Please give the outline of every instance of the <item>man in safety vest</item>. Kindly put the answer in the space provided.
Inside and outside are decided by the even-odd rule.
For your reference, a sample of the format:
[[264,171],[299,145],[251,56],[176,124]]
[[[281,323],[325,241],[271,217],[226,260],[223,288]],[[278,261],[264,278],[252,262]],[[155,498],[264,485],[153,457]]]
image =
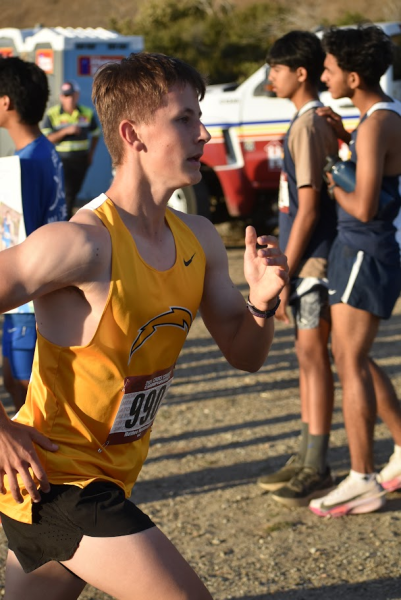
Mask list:
[[80,89],[77,83],[69,81],[61,85],[60,96],[60,104],[52,107],[47,111],[42,130],[49,140],[55,145],[63,164],[65,177],[65,186],[67,210],[67,219],[71,218],[76,197],[82,186],[88,168],[91,164],[100,133],[100,129],[96,120],[93,109],[79,104],[78,103]]

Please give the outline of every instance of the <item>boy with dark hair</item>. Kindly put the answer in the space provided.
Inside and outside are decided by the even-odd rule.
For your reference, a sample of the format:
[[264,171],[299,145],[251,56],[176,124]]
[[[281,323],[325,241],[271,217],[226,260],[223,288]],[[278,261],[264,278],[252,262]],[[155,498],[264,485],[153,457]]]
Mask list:
[[284,160],[280,184],[279,207],[279,242],[288,259],[291,280],[281,293],[281,304],[275,318],[289,324],[286,307],[291,305],[295,323],[295,346],[298,359],[302,425],[300,449],[279,472],[259,477],[258,484],[265,489],[272,490],[274,499],[288,506],[307,506],[310,500],[325,494],[333,485],[329,468],[326,462],[333,404],[333,382],[327,344],[330,330],[327,283],[327,259],[336,228],[334,204],[329,197],[323,175],[326,156],[338,153],[338,143],[336,137],[324,118],[317,115],[316,109],[322,106],[318,94],[319,79],[323,69],[324,54],[319,39],[314,34],[304,31],[292,31],[274,43],[267,58],[270,68],[269,78],[278,97],[291,99],[297,111],[284,140]]
[[143,597],[149,600],[210,600],[211,596],[184,558],[148,517],[128,499],[148,452],[152,425],[159,406],[172,382],[175,363],[199,307],[206,325],[230,364],[242,370],[255,371],[264,363],[274,336],[273,314],[279,302],[278,295],[287,280],[287,263],[273,236],[257,236],[254,228],[247,228],[244,270],[250,288],[248,304],[230,280],[226,252],[212,223],[201,217],[183,214],[166,207],[174,189],[199,182],[203,146],[211,139],[200,119],[199,101],[205,90],[203,79],[193,68],[179,60],[159,54],[142,53],[102,67],[94,77],[93,95],[117,172],[109,190],[78,211],[69,223],[47,225],[18,246],[0,253],[0,311],[34,298],[38,317],[38,343],[27,401],[13,423],[0,411],[0,508],[9,546],[6,576],[6,600],[77,598],[87,582],[120,600]]
[[[349,97],[361,113],[360,123],[351,136],[343,129],[340,117],[327,108],[323,112],[341,139],[350,144],[351,160],[356,166],[355,190],[347,193],[330,178],[332,192],[337,202],[338,214],[338,233],[329,258],[329,277],[333,352],[343,391],[343,409],[351,460],[351,473],[331,494],[310,503],[311,510],[319,516],[364,513],[379,509],[385,503],[384,490],[391,490],[401,486],[401,411],[393,386],[385,373],[369,356],[381,319],[388,319],[399,296],[401,287],[400,253],[393,223],[401,207],[400,185],[401,175],[401,105],[385,94],[380,85],[380,79],[392,62],[391,41],[378,26],[366,26],[355,29],[331,29],[324,35],[323,44],[326,52],[325,69],[322,78],[334,98]],[[373,452],[373,438],[376,410],[388,427],[396,443],[395,451],[388,464],[377,477],[375,470]],[[382,189],[387,191],[387,200],[383,200]]]
[[[53,146],[40,132],[39,123],[43,117],[49,94],[48,81],[45,73],[34,63],[26,62],[17,57],[0,59],[0,127],[7,130],[15,146],[15,154],[20,158],[22,203],[25,228],[27,235],[46,223],[66,219],[66,211],[62,164]],[[20,408],[24,402],[31,372],[36,336],[36,326],[32,303],[18,308],[17,312],[6,314],[4,318],[2,347],[3,353],[3,373],[5,389],[10,393],[16,409]]]
[[[361,26],[357,28],[340,28],[332,27],[325,32],[323,39],[323,47],[326,53],[336,57],[337,66],[343,71],[358,73],[367,88],[377,88],[380,84],[380,78],[386,71],[393,61],[393,49],[391,40],[379,26]],[[325,73],[323,80],[327,77]]]

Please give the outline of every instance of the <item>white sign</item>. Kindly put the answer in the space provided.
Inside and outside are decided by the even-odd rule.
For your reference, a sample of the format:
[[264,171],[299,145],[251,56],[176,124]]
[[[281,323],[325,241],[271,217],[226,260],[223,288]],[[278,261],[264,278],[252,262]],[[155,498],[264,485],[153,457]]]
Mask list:
[[[18,156],[0,157],[0,250],[4,250],[22,242],[26,239],[25,222],[24,224],[21,185],[21,175],[20,160]],[[8,312],[33,312],[33,306],[31,302],[28,309],[28,304]]]
[[10,247],[23,241],[26,237],[23,215],[21,184],[21,177],[20,160],[18,156],[0,158],[0,230],[1,234],[0,243],[0,247],[2,250]]

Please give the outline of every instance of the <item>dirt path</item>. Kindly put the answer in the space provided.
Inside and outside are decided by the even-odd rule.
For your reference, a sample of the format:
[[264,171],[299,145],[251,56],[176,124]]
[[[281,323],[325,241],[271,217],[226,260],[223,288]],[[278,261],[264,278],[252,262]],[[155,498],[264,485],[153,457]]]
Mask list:
[[[274,346],[267,364],[255,375],[239,373],[228,365],[207,333],[200,319],[196,319],[178,364],[175,383],[170,391],[168,403],[161,408],[155,425],[149,457],[134,491],[134,499],[155,521],[173,541],[205,582],[216,600],[301,600],[305,599],[348,600],[401,600],[400,563],[401,493],[389,494],[387,505],[378,513],[338,519],[319,519],[307,509],[290,510],[277,504],[254,483],[258,475],[281,465],[297,446],[299,427],[299,406],[296,362],[292,347],[292,329],[278,326]],[[385,367],[401,394],[401,301],[391,320],[383,323],[373,353],[378,362]],[[349,468],[348,455],[337,384],[336,403],[331,443],[330,464],[338,477],[345,475]],[[377,424],[375,449],[378,467],[384,463],[393,450],[387,429],[381,424]],[[231,275],[245,295],[246,288],[242,273],[242,249],[229,249]],[[4,534],[0,532],[0,585],[4,586],[4,560],[6,553]],[[87,586],[81,600],[105,600],[110,597]]]

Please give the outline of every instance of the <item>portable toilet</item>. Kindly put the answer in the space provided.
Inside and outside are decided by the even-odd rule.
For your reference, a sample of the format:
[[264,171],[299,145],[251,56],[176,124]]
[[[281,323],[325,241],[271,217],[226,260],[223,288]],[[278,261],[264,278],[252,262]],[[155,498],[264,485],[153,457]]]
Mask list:
[[[108,62],[116,62],[132,53],[141,52],[144,48],[144,41],[143,36],[126,36],[101,28],[70,28],[56,27],[30,30],[30,34],[21,29],[21,44],[14,43],[16,50],[16,54],[27,60],[34,62],[44,70],[48,77],[50,92],[49,106],[59,103],[60,88],[63,82],[72,80],[78,83],[80,90],[79,103],[92,107],[91,94],[93,77],[100,66]],[[112,176],[111,160],[101,137],[96,149],[93,162],[88,170],[87,175],[79,195],[79,200],[84,201],[94,198],[109,187]],[[10,37],[9,29],[0,29],[0,49],[7,39],[15,39]],[[2,149],[0,142],[0,155],[4,156]],[[9,32],[7,38],[4,32]]]
[[4,28],[0,30],[0,56],[4,57],[15,56],[21,56],[25,49],[25,39],[35,34],[36,29],[26,29],[22,30],[14,28]]

